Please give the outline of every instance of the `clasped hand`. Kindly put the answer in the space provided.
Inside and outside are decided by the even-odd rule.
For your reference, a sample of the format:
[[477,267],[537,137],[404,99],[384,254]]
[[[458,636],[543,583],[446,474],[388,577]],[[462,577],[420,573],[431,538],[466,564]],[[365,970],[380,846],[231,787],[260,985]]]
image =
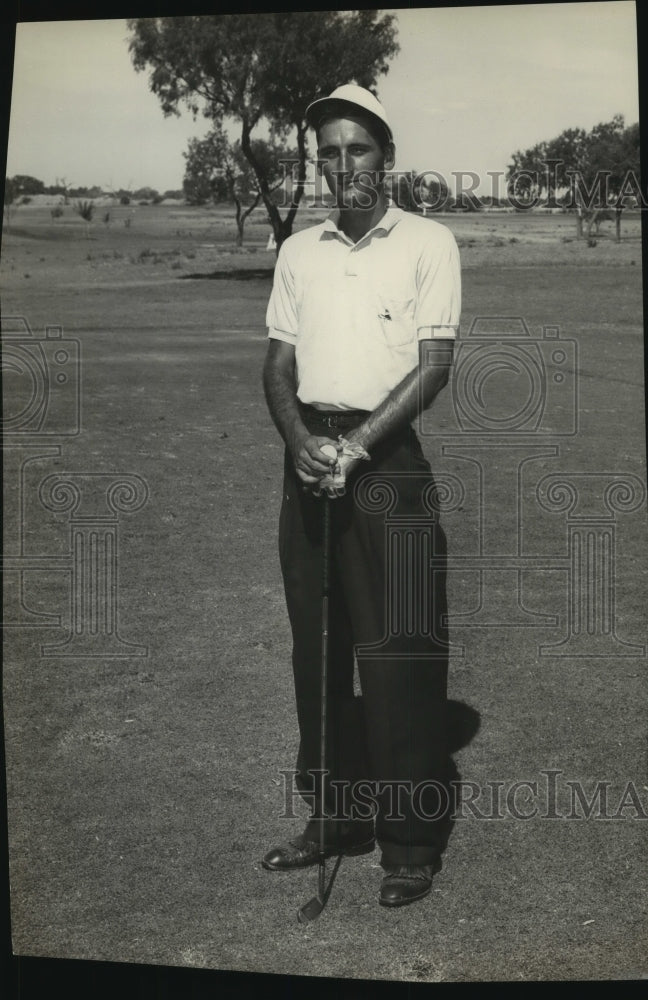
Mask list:
[[[355,442],[348,441],[341,436],[335,441],[327,437],[310,435],[303,440],[295,458],[295,467],[305,492],[311,492],[315,496],[321,496],[323,492],[331,499],[344,496],[346,492],[346,481],[353,470],[361,460],[369,460],[369,456],[363,447]],[[323,445],[336,450],[336,459],[322,450]]]

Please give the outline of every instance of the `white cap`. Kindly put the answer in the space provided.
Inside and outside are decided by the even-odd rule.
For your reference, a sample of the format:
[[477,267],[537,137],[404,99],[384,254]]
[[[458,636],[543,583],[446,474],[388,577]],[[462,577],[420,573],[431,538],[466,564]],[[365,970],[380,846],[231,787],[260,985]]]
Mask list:
[[393,142],[393,135],[383,106],[369,90],[354,84],[347,84],[337,88],[327,97],[317,99],[308,106],[305,113],[307,123],[314,129],[325,113],[344,110],[340,105],[351,105],[378,119],[386,131],[389,140]]

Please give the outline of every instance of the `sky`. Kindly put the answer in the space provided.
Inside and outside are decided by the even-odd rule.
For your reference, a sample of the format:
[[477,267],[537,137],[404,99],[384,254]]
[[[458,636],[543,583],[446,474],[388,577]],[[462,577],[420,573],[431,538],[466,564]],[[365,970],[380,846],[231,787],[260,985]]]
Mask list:
[[[588,129],[620,112],[628,124],[639,120],[635,3],[617,0],[610,2],[590,2],[396,10],[400,51],[390,64],[389,74],[378,78],[378,92],[396,135],[397,169],[438,170],[454,191],[453,171],[473,171],[483,179],[477,190],[486,195],[494,185],[487,172],[505,171],[512,153],[577,126]],[[64,177],[72,186],[136,189],[147,185],[161,191],[181,188],[188,139],[208,132],[209,120],[183,111],[180,117],[164,117],[157,98],[148,89],[148,74],[135,72],[128,51],[128,31],[125,20],[106,20],[32,22],[17,24],[7,169],[7,175],[29,174],[49,185]]]

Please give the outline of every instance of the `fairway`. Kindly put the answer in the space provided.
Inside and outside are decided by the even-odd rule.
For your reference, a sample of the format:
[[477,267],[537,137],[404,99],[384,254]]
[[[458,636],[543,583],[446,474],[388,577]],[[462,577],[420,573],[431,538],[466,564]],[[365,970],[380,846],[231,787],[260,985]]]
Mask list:
[[[70,207],[56,220],[44,203],[17,208],[2,243],[3,317],[24,317],[37,340],[53,325],[79,346],[79,434],[65,435],[53,421],[32,434],[10,435],[5,456],[5,554],[14,559],[7,574],[4,688],[14,951],[18,954],[368,979],[446,981],[639,978],[647,969],[645,836],[648,814],[645,762],[646,590],[645,444],[640,219],[628,213],[617,245],[612,222],[604,222],[593,246],[577,239],[572,215],[487,213],[437,216],[458,238],[463,268],[462,342],[487,319],[492,330],[523,321],[544,363],[555,409],[518,435],[507,416],[517,404],[515,373],[505,369],[484,385],[484,406],[505,432],[462,433],[450,387],[423,418],[423,446],[435,472],[464,493],[441,517],[449,541],[450,697],[468,733],[454,757],[461,778],[476,789],[501,789],[501,809],[463,807],[428,901],[391,913],[376,904],[381,874],[377,854],[343,860],[328,906],[318,922],[303,927],[295,916],[317,887],[315,870],[286,875],[264,871],[259,861],[269,847],[295,833],[300,821],[282,819],[282,772],[293,768],[297,746],[288,625],[277,551],[283,446],[267,412],[260,379],[266,344],[265,314],[275,259],[260,210],[247,225],[245,247],[237,252],[231,212],[162,205],[112,209],[109,224],[98,214],[89,231]],[[73,630],[75,566],[68,560],[72,519],[85,512],[44,501],[43,481],[70,473],[83,489],[100,474],[143,484],[138,503],[86,509],[114,534],[118,632],[124,644],[115,654],[41,655],[41,645],[63,643]],[[569,656],[557,647],[574,623],[574,564],[570,541],[586,523],[612,541],[613,635],[589,621]],[[549,476],[570,480],[579,497],[572,505],[543,503],[540,482]],[[17,368],[5,373],[5,415],[19,412],[30,391]],[[574,785],[591,795],[607,781],[607,814],[584,817]],[[542,328],[558,328],[561,356],[547,347]],[[556,816],[547,815],[545,790],[558,783]],[[304,210],[298,225],[311,225],[323,216]]]

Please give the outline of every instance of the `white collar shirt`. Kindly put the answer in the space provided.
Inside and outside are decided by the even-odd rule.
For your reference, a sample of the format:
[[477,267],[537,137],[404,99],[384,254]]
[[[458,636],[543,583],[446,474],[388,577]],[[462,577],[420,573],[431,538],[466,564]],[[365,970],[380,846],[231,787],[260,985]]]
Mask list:
[[295,346],[297,397],[304,403],[320,408],[374,410],[400,381],[419,363],[418,340],[457,336],[461,305],[460,255],[452,232],[440,223],[389,207],[379,222],[355,244],[337,227],[337,211],[320,224],[296,233],[286,240],[279,251],[266,318],[269,336]]

